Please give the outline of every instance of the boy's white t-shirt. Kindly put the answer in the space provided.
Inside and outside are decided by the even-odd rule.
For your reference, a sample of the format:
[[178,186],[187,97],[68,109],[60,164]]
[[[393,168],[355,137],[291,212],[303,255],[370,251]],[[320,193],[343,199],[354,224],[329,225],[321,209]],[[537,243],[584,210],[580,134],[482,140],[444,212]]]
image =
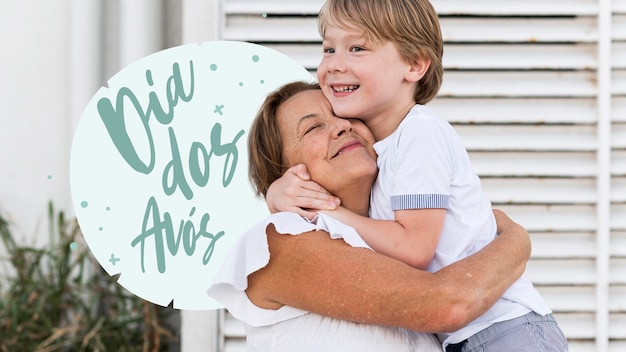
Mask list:
[[[374,145],[378,158],[379,175],[372,189],[370,217],[378,219],[394,220],[394,210],[437,208],[447,209],[444,226],[434,258],[427,270],[433,272],[477,252],[497,236],[497,228],[490,201],[483,194],[479,178],[474,171],[468,154],[459,136],[450,124],[424,105],[415,105],[392,134]],[[528,279],[521,277],[490,310],[463,329],[440,337],[445,339],[444,345],[461,341],[496,322],[512,319],[533,311],[543,315],[550,313],[550,309]]]

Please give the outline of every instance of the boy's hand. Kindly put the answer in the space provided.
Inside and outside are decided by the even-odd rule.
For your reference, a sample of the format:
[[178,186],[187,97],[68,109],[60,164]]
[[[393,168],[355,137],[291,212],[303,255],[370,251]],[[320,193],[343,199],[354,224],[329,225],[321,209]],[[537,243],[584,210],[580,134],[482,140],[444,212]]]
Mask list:
[[316,216],[318,210],[334,210],[340,203],[339,198],[332,196],[322,187],[315,182],[310,180],[310,176],[306,167],[304,164],[299,164],[288,169],[283,176],[271,184],[265,197],[267,205],[271,213],[287,211],[296,213],[311,220]]

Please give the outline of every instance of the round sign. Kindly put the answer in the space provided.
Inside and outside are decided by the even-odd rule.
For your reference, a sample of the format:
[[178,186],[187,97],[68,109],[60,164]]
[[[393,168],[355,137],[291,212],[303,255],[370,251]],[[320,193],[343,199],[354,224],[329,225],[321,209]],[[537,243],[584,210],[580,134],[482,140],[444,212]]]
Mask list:
[[268,214],[265,203],[255,196],[248,180],[247,137],[252,120],[266,95],[283,84],[295,80],[314,81],[312,75],[299,64],[283,54],[262,46],[243,42],[216,41],[171,48],[146,57],[125,68],[108,81],[108,87],[101,87],[87,106],[75,131],[70,160],[70,181],[73,203],[80,226],[90,250],[109,275],[120,275],[118,282],[131,292],[148,301],[165,306],[173,302],[174,308],[195,310],[220,308],[219,304],[206,295],[206,291],[230,248],[239,235]]

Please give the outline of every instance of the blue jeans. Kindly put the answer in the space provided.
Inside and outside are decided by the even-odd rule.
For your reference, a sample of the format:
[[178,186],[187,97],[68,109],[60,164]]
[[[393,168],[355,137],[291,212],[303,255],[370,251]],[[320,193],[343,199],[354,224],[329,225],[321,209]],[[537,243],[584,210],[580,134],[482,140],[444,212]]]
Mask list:
[[536,313],[532,312],[521,317],[495,324],[485,329],[470,337],[466,340],[456,344],[448,345],[445,352],[563,352],[568,351],[568,343],[552,314],[542,316]]

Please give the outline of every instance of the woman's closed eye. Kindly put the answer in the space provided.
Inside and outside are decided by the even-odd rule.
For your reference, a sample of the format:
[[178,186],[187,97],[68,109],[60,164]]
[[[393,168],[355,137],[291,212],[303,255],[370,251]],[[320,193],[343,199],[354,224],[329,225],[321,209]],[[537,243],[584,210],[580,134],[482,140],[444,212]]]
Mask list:
[[313,131],[317,128],[323,126],[320,124],[313,124],[306,128],[304,135],[306,135],[311,132]]

